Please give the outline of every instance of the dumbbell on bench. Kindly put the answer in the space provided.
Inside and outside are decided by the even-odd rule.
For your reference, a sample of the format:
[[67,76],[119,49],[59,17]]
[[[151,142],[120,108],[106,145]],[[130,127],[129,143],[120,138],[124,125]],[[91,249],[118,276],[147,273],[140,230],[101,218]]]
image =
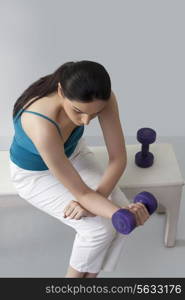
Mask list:
[[[116,230],[121,233],[124,234],[129,234],[136,226],[136,220],[134,214],[128,210],[123,208],[121,208],[115,212],[112,216],[112,223]],[[143,191],[135,196],[133,201],[134,203],[139,202],[144,204],[148,211],[150,215],[157,209],[157,201],[155,197],[150,193],[146,191]]]
[[145,168],[149,167],[153,165],[154,157],[154,155],[150,152],[149,151],[149,145],[153,143],[156,139],[156,131],[150,128],[142,128],[137,131],[137,139],[142,145],[141,151],[136,153],[135,157],[135,161],[136,165],[140,167]]

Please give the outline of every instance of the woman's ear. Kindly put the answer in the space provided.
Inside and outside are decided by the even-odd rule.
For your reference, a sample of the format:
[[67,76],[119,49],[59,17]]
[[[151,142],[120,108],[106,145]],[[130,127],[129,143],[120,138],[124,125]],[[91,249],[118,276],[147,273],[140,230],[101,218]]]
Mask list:
[[61,85],[59,81],[58,84],[58,89],[61,89]]
[[58,82],[58,91],[59,95],[64,96],[63,93],[62,88],[60,82]]

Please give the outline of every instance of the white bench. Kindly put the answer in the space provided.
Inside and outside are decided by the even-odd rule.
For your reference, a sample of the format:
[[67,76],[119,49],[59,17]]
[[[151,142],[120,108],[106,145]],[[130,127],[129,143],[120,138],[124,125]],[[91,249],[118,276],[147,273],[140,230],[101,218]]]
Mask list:
[[[131,201],[137,193],[145,190],[154,194],[158,201],[159,206],[157,212],[162,213],[166,213],[166,224],[164,242],[166,247],[171,247],[175,245],[175,241],[182,192],[182,188],[185,183],[182,177],[174,151],[171,144],[163,143],[155,143],[150,145],[149,151],[153,153],[154,157],[154,162],[152,166],[148,168],[144,168],[138,167],[135,163],[135,154],[139,151],[141,151],[141,144],[131,145],[126,145],[128,162],[127,161],[127,166],[123,174],[118,183],[118,185],[123,191],[130,201]],[[0,208],[15,205],[24,205],[24,201],[21,197],[14,198],[13,202],[10,198],[10,196],[18,195],[10,179],[10,173],[8,165],[8,159],[9,155],[8,151],[0,151],[1,178],[0,183]],[[95,154],[101,166],[105,168],[108,161],[108,154],[105,146],[88,146]]]

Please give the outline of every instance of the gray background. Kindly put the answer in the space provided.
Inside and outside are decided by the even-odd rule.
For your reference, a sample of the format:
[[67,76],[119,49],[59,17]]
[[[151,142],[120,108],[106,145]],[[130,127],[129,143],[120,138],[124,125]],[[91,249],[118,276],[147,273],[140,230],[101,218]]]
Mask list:
[[[1,68],[0,75],[1,89],[0,132],[2,148],[9,142],[13,134],[13,126],[11,116],[14,102],[29,85],[40,77],[52,72],[66,61],[86,59],[101,62],[110,74],[112,83],[112,88],[117,96],[120,112],[120,116],[125,135],[135,137],[138,129],[142,127],[150,127],[155,129],[158,136],[185,136],[184,113],[184,100],[185,96],[184,79],[185,61],[184,57],[185,49],[184,29],[185,23],[184,13],[185,1],[157,0],[132,0],[126,1],[122,0],[110,1],[105,0],[97,1],[82,0],[50,1],[46,0],[18,1],[0,1],[0,23],[1,45],[0,62]],[[98,121],[94,119],[85,129],[85,136],[102,136]]]
[[[1,96],[0,113],[0,150],[5,150],[9,148],[14,132],[12,120],[12,111],[14,102],[29,85],[40,77],[52,72],[66,61],[87,59],[99,62],[104,65],[110,75],[112,83],[112,88],[117,97],[122,125],[125,137],[127,143],[137,143],[136,136],[137,130],[142,127],[151,127],[157,131],[157,142],[169,142],[173,144],[183,177],[185,174],[185,162],[184,153],[185,145],[184,98],[185,42],[184,38],[185,20],[185,1],[181,0],[108,0],[71,0],[61,1],[35,0],[29,1],[17,0],[7,1],[0,0],[0,67]],[[11,207],[0,211],[1,218],[4,226],[0,227],[1,240],[0,257],[0,276],[64,276],[67,266],[75,232],[49,216],[27,205],[20,208]],[[163,247],[163,231],[165,219],[163,215],[156,215],[149,221],[148,225],[134,232],[129,241],[124,252],[117,271],[100,275],[106,277],[179,276],[185,275],[184,260],[185,235],[184,204],[185,193],[183,193],[182,206],[180,213],[176,247],[168,249]],[[85,135],[90,145],[104,144],[100,127],[97,120],[92,120],[89,126],[85,126]],[[68,240],[63,240],[68,235]]]

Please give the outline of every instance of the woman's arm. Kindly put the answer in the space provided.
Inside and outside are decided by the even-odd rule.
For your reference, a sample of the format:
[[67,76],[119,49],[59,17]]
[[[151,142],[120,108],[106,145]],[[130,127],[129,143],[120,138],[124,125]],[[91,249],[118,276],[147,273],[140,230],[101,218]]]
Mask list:
[[127,164],[127,155],[124,136],[119,116],[118,106],[115,94],[114,94],[112,90],[110,99],[107,104],[105,108],[99,115],[99,122],[102,129],[103,134],[109,158],[109,162],[102,179],[97,189],[97,191],[107,198],[112,191],[119,180],[125,169]]
[[[124,169],[121,165],[119,160],[109,163],[108,167],[105,172],[101,182],[97,189],[96,190],[97,193],[106,198],[108,198],[117,182],[124,171]],[[92,217],[96,215],[92,213],[92,207],[86,208],[82,205],[82,201],[80,201],[81,203],[77,202],[73,200],[65,207],[64,211],[65,215],[69,217],[70,218],[75,218],[79,216],[80,214],[80,217],[85,216],[90,216]],[[102,209],[103,215],[101,215],[105,217],[105,211],[107,217],[110,217],[111,215],[116,209],[109,208],[109,211],[106,212],[107,207],[104,211],[104,207],[101,207],[102,205],[103,204],[98,202],[97,205],[96,209],[98,209],[98,214]],[[85,205],[88,206],[87,199]],[[78,211],[79,209],[79,213],[78,215]]]
[[114,212],[115,212],[122,207],[119,206],[114,204],[109,200],[104,197],[97,192],[92,190],[93,191],[89,190],[90,191],[86,193],[76,200],[85,208],[85,209],[96,215],[108,218],[111,218]]
[[123,165],[123,160],[116,159],[114,160],[109,162],[109,163],[104,173],[101,181],[96,190],[99,193],[103,196],[107,198],[108,198],[111,193],[118,182],[124,171],[126,167],[126,161]]

